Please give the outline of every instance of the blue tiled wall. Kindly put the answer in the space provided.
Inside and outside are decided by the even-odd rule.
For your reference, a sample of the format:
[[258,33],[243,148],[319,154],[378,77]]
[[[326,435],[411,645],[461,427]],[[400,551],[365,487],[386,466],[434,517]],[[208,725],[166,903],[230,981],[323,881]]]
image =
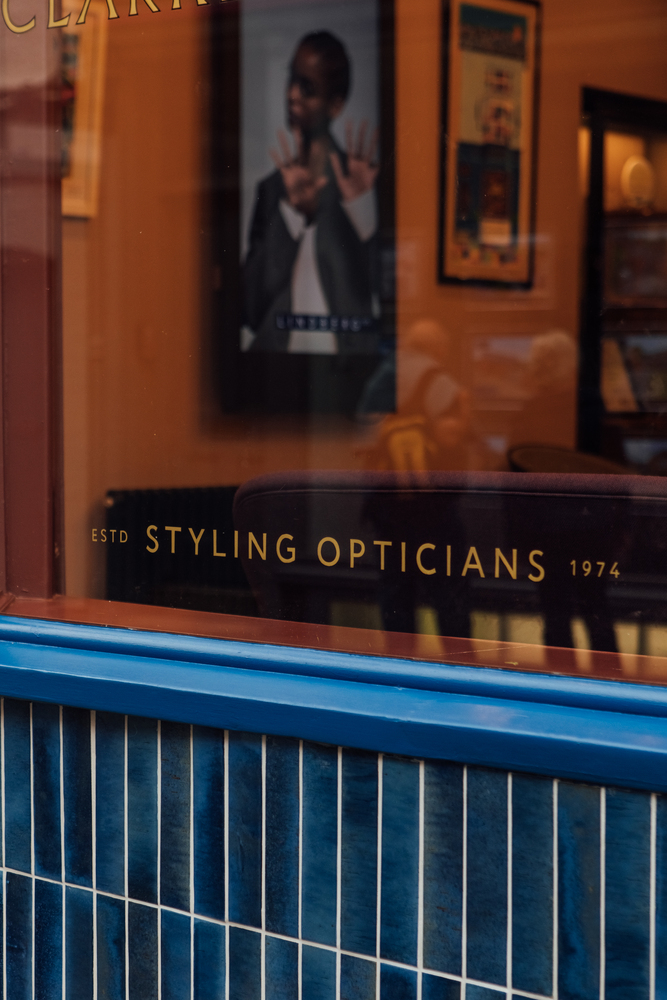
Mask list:
[[667,996],[667,810],[660,796],[438,762],[420,761],[310,743],[4,699],[2,711],[3,924],[2,979],[8,1000],[121,1000],[464,1000],[498,1000],[500,995],[568,1000],[664,1000]]

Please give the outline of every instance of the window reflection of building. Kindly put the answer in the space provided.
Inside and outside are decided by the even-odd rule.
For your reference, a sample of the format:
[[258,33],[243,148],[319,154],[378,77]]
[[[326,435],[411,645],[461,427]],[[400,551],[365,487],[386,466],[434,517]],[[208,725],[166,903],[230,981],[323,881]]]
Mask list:
[[468,439],[470,431],[470,394],[452,378],[450,363],[450,337],[442,325],[433,319],[420,319],[410,326],[397,353],[385,358],[368,383],[359,408],[359,416],[386,413],[397,390],[397,412],[383,417],[377,426],[375,446],[369,450],[367,462],[371,468],[404,471],[421,471],[441,469],[459,469],[468,467]]
[[562,330],[553,330],[536,336],[532,342],[525,372],[525,402],[514,418],[510,434],[511,444],[523,442],[563,445],[562,418],[574,410],[576,398],[577,347],[571,335]]

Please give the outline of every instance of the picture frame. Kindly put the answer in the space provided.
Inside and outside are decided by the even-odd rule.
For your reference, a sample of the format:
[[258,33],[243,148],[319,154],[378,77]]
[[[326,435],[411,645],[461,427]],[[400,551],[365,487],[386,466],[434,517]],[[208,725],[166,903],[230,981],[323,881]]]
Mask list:
[[63,4],[63,11],[70,14],[69,24],[61,30],[61,63],[63,102],[62,180],[61,196],[63,217],[91,218],[97,215],[99,193],[107,38],[108,10],[105,0],[90,0],[84,24],[79,25],[74,22],[80,5]]
[[[211,363],[215,373],[217,406],[220,413],[277,414],[334,414],[352,416],[360,411],[376,374],[383,387],[372,404],[375,413],[395,411],[395,312],[394,43],[394,0],[345,0],[326,3],[298,0],[277,5],[271,16],[262,0],[230,0],[211,12],[211,198],[208,235],[211,253],[212,295],[209,300]],[[345,127],[351,117],[356,137],[362,119],[368,120],[367,143],[377,128],[379,172],[375,184],[377,222],[370,253],[369,274],[373,285],[372,304],[355,311],[331,303],[327,287],[328,315],[307,315],[308,310],[295,308],[286,289],[260,335],[273,327],[283,346],[262,348],[248,316],[248,298],[257,299],[256,289],[247,290],[247,260],[261,185],[277,173],[271,150],[281,150],[276,133],[282,128],[290,145],[294,143],[285,119],[287,74],[300,42],[308,33],[325,31],[341,39],[350,56],[351,85],[345,108],[331,129],[345,169]],[[304,323],[306,334],[315,327],[337,341],[336,354],[292,350],[284,329]],[[334,260],[334,269],[347,267],[346,250]],[[326,192],[336,192],[336,180],[330,172]],[[318,238],[324,240],[325,224],[317,222]],[[290,252],[289,242],[283,238],[283,246]]]
[[538,0],[445,0],[443,7],[442,103],[438,281],[529,289],[533,283],[541,9]]

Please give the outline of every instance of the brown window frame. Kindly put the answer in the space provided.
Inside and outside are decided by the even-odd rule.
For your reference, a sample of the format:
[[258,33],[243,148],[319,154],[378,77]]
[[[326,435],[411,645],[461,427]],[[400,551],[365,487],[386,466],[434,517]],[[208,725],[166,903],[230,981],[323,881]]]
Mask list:
[[[26,44],[41,79],[40,84],[7,93],[0,114],[0,331],[2,339],[0,391],[3,427],[0,448],[2,495],[0,503],[0,586],[5,606],[15,598],[48,598],[62,588],[62,469],[60,223],[59,82],[59,36],[38,23],[30,38],[3,29],[0,35],[0,59],[5,67],[26,57]],[[38,155],[31,155],[29,175],[21,175],[21,165],[13,164],[8,139],[12,128],[20,128],[26,118],[42,139]],[[36,233],[42,246],[28,249]]]

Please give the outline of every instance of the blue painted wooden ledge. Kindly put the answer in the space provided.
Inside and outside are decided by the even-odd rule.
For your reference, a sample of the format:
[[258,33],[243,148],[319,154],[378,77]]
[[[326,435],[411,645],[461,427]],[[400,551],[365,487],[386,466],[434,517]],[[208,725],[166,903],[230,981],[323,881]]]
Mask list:
[[174,635],[1,617],[0,622],[0,695],[241,730],[294,736],[317,741],[416,756],[433,757],[601,783],[667,791],[667,689],[652,686],[428,663]]

